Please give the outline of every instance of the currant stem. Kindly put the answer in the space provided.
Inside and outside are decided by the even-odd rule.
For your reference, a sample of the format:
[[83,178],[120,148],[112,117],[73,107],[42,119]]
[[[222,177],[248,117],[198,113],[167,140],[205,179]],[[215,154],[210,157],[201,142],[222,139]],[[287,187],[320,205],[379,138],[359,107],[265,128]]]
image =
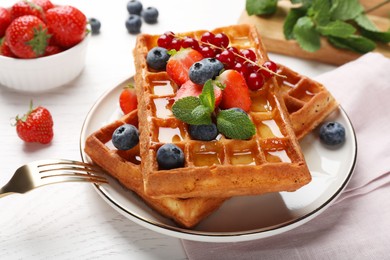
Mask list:
[[[237,53],[233,52],[234,55],[245,60],[247,62],[259,67],[259,70],[264,70],[268,72],[273,75],[283,78],[287,78],[285,77],[287,76],[279,74],[271,70],[266,67],[251,60]],[[223,51],[227,49],[226,48],[220,47],[215,45],[208,42],[199,41],[199,43],[210,46],[212,47]],[[173,34],[171,34],[171,35],[180,39],[184,39],[186,37]]]

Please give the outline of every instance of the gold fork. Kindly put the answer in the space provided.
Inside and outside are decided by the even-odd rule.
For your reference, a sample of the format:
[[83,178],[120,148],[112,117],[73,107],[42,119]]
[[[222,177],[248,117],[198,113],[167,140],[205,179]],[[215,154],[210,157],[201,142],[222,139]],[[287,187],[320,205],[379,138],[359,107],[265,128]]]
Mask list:
[[103,171],[96,166],[89,164],[72,160],[58,159],[49,159],[47,160],[40,160],[29,163],[18,168],[12,177],[6,185],[0,189],[0,198],[14,193],[18,193],[22,194],[39,187],[50,184],[65,182],[81,182],[104,183],[108,183],[107,179],[101,176],[95,175],[96,173],[100,173]]

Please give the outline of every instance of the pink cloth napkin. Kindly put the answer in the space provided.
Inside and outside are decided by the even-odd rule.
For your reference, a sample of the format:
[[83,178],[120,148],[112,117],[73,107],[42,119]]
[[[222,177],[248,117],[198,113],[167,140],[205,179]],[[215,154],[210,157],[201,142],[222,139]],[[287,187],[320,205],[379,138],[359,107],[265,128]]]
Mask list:
[[188,259],[290,259],[389,259],[390,255],[390,87],[390,60],[377,53],[371,53],[316,78],[328,88],[346,111],[352,122],[357,136],[358,148],[358,156],[355,172],[349,184],[337,200],[323,213],[306,224],[287,232],[268,238],[246,242],[228,243],[207,243],[182,240]]

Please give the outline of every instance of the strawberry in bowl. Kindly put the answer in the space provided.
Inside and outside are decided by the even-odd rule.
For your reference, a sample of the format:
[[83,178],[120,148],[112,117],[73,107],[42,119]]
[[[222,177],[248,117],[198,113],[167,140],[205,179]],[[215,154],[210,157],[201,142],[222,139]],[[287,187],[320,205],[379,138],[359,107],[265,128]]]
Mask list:
[[[49,0],[33,0],[29,1],[19,1],[9,8],[0,8],[0,28],[2,31],[5,26],[4,34],[0,40],[0,84],[10,88],[28,92],[33,92],[42,91],[58,87],[66,84],[78,76],[84,67],[88,40],[87,19],[83,12],[72,6],[55,5]],[[23,70],[23,77],[19,74]]]

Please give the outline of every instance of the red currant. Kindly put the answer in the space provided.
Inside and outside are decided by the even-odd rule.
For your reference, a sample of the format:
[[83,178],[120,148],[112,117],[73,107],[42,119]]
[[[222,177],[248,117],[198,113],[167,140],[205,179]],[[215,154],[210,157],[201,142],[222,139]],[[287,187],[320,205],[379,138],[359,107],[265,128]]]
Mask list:
[[223,50],[220,54],[217,55],[217,59],[224,64],[225,68],[228,69],[233,68],[235,64],[235,54],[234,56],[233,52],[227,50]]
[[229,39],[227,35],[223,33],[220,33],[216,34],[212,43],[218,47],[220,47],[227,48],[229,44]]
[[[240,55],[246,58],[247,59],[248,59],[255,62],[256,60],[256,56],[255,52],[249,49],[242,49],[244,50],[240,50]],[[237,59],[241,62],[245,61],[246,60],[240,57]]]
[[227,48],[227,50],[232,52],[233,53],[239,54],[239,52],[237,48],[232,46],[231,46]]
[[209,32],[205,32],[201,37],[201,41],[205,43],[213,43],[215,36],[213,33]]
[[174,50],[178,51],[180,50],[182,46],[183,40],[178,38],[173,38],[169,47],[169,49],[176,49]]
[[173,37],[174,39],[173,35],[170,35],[164,34],[160,36],[157,41],[158,46],[161,47],[168,49],[171,44]]
[[215,57],[216,54],[214,48],[213,50],[210,46],[204,45],[199,47],[201,48],[199,49],[201,54],[202,54],[204,58],[210,58]]
[[254,90],[259,90],[264,84],[264,79],[261,73],[251,72],[246,79],[247,84],[249,89]]
[[[276,73],[277,69],[277,64],[271,61],[267,61],[262,65],[265,67],[275,73]],[[264,69],[262,69],[261,72],[264,78],[267,79],[271,78],[273,74],[269,72]]]
[[241,73],[245,79],[248,75],[248,67],[239,62],[235,63],[235,64],[233,69]]
[[189,37],[185,37],[182,43],[182,47],[185,48],[191,48],[197,50],[199,49],[199,43],[193,38]]

